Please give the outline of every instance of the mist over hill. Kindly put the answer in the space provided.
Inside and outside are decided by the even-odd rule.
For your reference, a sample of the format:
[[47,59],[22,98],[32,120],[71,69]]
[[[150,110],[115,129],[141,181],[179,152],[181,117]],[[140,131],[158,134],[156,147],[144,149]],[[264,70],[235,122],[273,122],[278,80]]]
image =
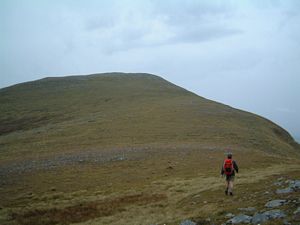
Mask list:
[[68,151],[83,151],[91,149],[100,149],[104,147],[130,147],[134,146],[187,144],[218,147],[222,149],[229,148],[236,148],[254,150],[285,155],[298,152],[298,146],[289,133],[272,122],[254,114],[246,112],[200,97],[157,76],[149,74],[104,73],[85,76],[51,77],[31,82],[24,83],[1,89],[0,94],[1,111],[0,116],[0,141],[2,148],[0,158],[12,158],[21,153],[30,156]]

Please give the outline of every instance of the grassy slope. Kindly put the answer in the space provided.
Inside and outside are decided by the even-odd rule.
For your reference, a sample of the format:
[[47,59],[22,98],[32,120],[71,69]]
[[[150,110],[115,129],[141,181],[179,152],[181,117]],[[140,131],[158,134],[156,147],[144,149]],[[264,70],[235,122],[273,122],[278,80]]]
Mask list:
[[284,154],[293,152],[295,143],[288,133],[276,125],[256,115],[240,111],[224,105],[205,99],[172,84],[156,76],[144,74],[101,74],[103,75],[80,76],[57,78],[47,78],[32,82],[20,84],[0,90],[0,102],[1,106],[0,117],[0,144],[1,148],[0,159],[13,159],[21,155],[31,157],[39,155],[69,151],[96,149],[106,146],[130,146],[156,144],[160,145],[167,144],[191,143],[204,145],[225,146],[254,149]]
[[[299,159],[295,144],[289,134],[273,123],[258,116],[229,107],[197,96],[158,77],[140,74],[107,74],[82,77],[50,78],[18,85],[0,90],[0,125],[0,163],[4,163],[43,156],[51,160],[52,154],[60,154],[90,151],[102,152],[114,150],[112,154],[119,154],[116,149],[135,146],[135,151],[126,151],[126,160],[106,162],[102,163],[82,162],[46,170],[40,170],[17,174],[10,174],[0,185],[0,224],[22,225],[57,224],[69,224],[74,223],[93,224],[178,224],[182,219],[193,218],[200,221],[210,217],[217,225],[224,221],[224,216],[229,212],[238,213],[237,207],[254,206],[261,210],[268,199],[277,197],[264,194],[279,175],[292,179],[299,179]],[[223,150],[229,146],[234,148],[234,156],[241,168],[236,180],[236,195],[233,199],[224,197],[223,190],[223,180],[218,176],[220,167],[224,154]],[[281,155],[291,156],[282,160]]]

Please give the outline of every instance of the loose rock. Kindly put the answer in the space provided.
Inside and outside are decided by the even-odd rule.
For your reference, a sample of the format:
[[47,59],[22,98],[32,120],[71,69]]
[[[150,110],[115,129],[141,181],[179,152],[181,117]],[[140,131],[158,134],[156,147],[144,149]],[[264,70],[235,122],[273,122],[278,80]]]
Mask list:
[[300,180],[288,180],[284,183],[288,183],[289,185],[289,186],[283,189],[279,189],[275,192],[278,194],[282,194],[291,193],[291,192],[300,190]]
[[294,189],[296,192],[296,190],[300,190],[300,180],[296,180],[292,182],[290,186],[290,188]]
[[280,189],[276,190],[276,193],[279,194],[285,194],[290,193],[294,191],[291,187],[288,187],[284,189]]
[[252,218],[253,217],[244,214],[240,214],[227,221],[227,223],[232,224],[246,223],[246,224],[251,222]]
[[272,210],[264,212],[265,216],[266,214],[268,218],[271,219],[283,218],[286,217],[285,213],[283,211],[276,209],[274,210]]
[[286,200],[273,200],[268,202],[264,205],[268,208],[273,208],[278,207],[286,203]]
[[231,218],[235,216],[235,215],[231,213],[228,213],[224,216],[227,218]]
[[282,182],[275,182],[274,185],[279,186],[280,186],[284,183]]
[[251,222],[253,223],[251,224],[258,224],[263,223],[268,220],[268,217],[263,213],[256,213],[253,217]]
[[268,220],[282,218],[286,217],[285,213],[283,211],[279,210],[271,210],[261,213],[257,213],[253,216],[252,223],[253,224],[258,224],[266,222]]

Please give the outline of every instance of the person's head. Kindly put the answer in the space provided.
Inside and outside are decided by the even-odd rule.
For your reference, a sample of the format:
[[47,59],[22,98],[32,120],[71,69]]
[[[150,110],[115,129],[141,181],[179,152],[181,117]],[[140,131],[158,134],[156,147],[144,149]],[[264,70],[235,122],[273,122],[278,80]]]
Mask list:
[[228,152],[227,154],[227,158],[230,159],[232,159],[232,153]]

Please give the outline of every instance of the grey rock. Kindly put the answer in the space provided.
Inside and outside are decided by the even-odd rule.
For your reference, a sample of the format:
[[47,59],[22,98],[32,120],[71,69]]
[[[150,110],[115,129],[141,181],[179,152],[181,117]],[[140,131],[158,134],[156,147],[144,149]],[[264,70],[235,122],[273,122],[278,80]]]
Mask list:
[[231,213],[228,213],[224,216],[227,218],[231,218],[235,216],[235,215]]
[[278,207],[286,203],[286,200],[273,200],[268,202],[264,205],[268,208],[273,208]]
[[263,223],[269,220],[274,219],[282,218],[286,217],[285,213],[283,211],[279,210],[272,210],[261,213],[256,213],[253,217],[251,223],[254,224],[258,224]]
[[251,212],[256,211],[256,208],[254,207],[250,207],[246,208],[238,208],[238,210],[247,212]]
[[268,220],[268,217],[263,213],[256,213],[253,217],[251,223],[254,224],[258,224],[263,223]]
[[289,187],[295,190],[300,190],[300,180],[296,180],[294,181],[293,181],[291,185]]
[[276,190],[276,193],[279,194],[285,194],[290,193],[294,191],[291,187],[288,187],[284,189],[280,189]]
[[274,210],[272,210],[264,212],[264,213],[269,219],[273,219],[282,218],[286,217],[285,213],[283,211],[276,209]]
[[279,186],[280,186],[284,183],[281,181],[279,182],[275,182],[274,185]]
[[190,220],[185,220],[181,222],[180,225],[198,225],[196,223]]
[[252,218],[253,217],[244,214],[240,214],[227,221],[227,223],[232,224],[246,223],[246,224],[251,222]]

